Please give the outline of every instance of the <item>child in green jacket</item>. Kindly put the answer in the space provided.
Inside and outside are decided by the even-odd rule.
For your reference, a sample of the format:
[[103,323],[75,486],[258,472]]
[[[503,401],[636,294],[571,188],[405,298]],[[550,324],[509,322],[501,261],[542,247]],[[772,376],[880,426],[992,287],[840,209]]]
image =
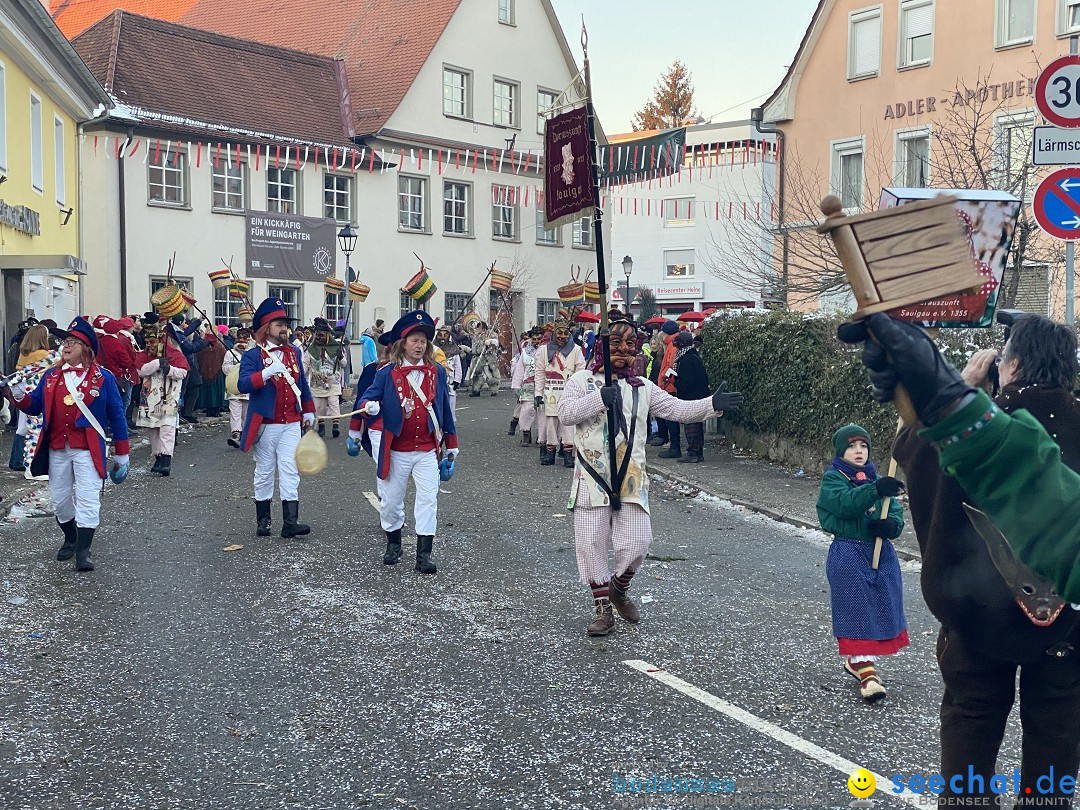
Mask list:
[[[839,429],[833,436],[834,459],[823,477],[817,505],[817,512],[822,529],[835,535],[827,556],[826,571],[830,589],[834,635],[837,639],[845,670],[859,681],[861,697],[869,703],[885,697],[886,691],[875,668],[876,657],[895,653],[909,644],[903,607],[902,582],[898,560],[890,540],[899,536],[903,529],[903,509],[895,499],[903,490],[903,484],[894,477],[878,477],[869,456],[871,444],[868,431],[853,423]],[[872,566],[876,538],[883,540],[877,569]],[[886,518],[881,517],[882,500],[886,497],[892,497]]]

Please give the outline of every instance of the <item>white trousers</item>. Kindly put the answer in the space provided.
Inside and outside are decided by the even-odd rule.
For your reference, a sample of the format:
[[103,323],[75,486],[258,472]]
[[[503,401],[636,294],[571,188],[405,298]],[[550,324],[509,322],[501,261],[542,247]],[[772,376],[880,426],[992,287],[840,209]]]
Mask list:
[[299,474],[296,466],[295,451],[301,437],[301,422],[284,424],[267,424],[262,426],[261,434],[254,445],[255,462],[254,485],[254,494],[257,501],[272,500],[276,473],[280,500],[285,501],[298,501]]
[[405,519],[404,501],[408,481],[411,475],[415,485],[414,522],[417,535],[436,535],[437,499],[439,484],[438,463],[435,450],[408,452],[391,451],[391,465],[388,479],[381,482],[380,497],[380,515],[382,530],[392,531],[402,528]]
[[65,523],[73,519],[79,527],[96,529],[99,524],[100,498],[103,479],[99,476],[90,451],[66,447],[61,450],[49,450],[49,485],[51,505],[58,522]]
[[242,432],[248,408],[248,400],[234,399],[229,399],[230,423],[230,431],[239,433]]

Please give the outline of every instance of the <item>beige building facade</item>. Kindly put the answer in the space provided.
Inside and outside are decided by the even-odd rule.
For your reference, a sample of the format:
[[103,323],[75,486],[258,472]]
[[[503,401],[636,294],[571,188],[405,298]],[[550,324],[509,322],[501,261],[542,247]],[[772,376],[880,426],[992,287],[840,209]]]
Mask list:
[[1049,239],[1034,222],[1029,205],[1038,182],[1050,169],[1031,168],[1032,127],[1045,123],[1035,109],[1034,91],[1040,68],[1069,51],[1070,35],[1080,34],[1080,0],[982,0],[962,3],[945,0],[821,0],[786,77],[761,109],[762,120],[779,130],[783,184],[782,219],[776,256],[779,276],[802,280],[788,302],[799,309],[843,302],[844,290],[836,285],[838,267],[815,266],[805,243],[816,238],[807,227],[822,216],[816,205],[826,193],[838,194],[849,211],[875,209],[883,187],[986,188],[1007,191],[1025,200],[1016,236],[1025,247],[1007,271],[1003,284],[1019,308],[1060,316],[1064,311],[1063,244]]

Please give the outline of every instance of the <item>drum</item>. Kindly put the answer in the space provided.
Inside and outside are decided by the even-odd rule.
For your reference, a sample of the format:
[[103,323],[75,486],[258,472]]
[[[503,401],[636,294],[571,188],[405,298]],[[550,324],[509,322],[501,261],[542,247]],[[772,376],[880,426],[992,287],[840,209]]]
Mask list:
[[240,368],[239,364],[235,364],[230,370],[225,379],[225,388],[229,396],[237,396],[241,393],[238,388],[239,372]]
[[183,312],[188,305],[180,289],[174,284],[169,282],[155,292],[151,297],[151,304],[161,317],[169,319]]

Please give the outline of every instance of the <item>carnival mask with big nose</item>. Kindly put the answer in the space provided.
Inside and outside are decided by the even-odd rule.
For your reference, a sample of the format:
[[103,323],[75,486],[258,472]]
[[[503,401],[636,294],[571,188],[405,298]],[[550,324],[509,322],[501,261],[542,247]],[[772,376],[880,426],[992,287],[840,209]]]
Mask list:
[[327,345],[329,341],[329,334],[326,332],[320,331],[315,333],[315,343],[318,345]]
[[557,346],[562,347],[566,344],[569,338],[569,330],[564,328],[557,328],[554,333],[555,342]]
[[637,352],[637,342],[635,330],[627,324],[612,324],[609,341],[612,364],[613,368],[622,368],[632,365]]

